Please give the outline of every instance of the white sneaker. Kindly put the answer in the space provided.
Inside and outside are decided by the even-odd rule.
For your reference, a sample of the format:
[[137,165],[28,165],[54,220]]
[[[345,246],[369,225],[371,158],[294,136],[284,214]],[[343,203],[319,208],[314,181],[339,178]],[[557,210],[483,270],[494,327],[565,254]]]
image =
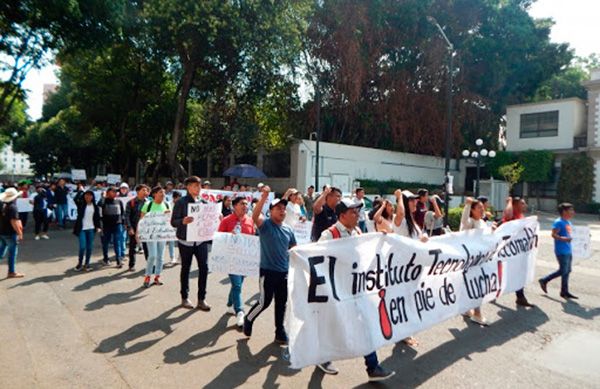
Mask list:
[[38,236],[36,235],[34,239],[36,240],[40,240],[40,236]]
[[51,238],[47,235],[42,235],[41,238],[47,240]]
[[237,319],[236,323],[239,328],[243,328],[244,324],[245,315],[243,311],[241,311],[237,313]]
[[235,310],[233,306],[229,306],[226,313],[233,316],[236,316],[236,314]]

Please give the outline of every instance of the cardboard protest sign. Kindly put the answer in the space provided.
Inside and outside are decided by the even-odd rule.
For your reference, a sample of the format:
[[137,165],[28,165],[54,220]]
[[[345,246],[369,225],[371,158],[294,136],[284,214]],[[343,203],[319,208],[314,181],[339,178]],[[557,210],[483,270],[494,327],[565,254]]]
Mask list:
[[177,240],[176,231],[170,224],[171,216],[170,212],[163,213],[153,212],[145,214],[138,224],[138,230],[137,230],[140,241],[144,242],[153,241],[173,241]]
[[220,222],[221,208],[221,204],[217,203],[195,203],[193,204],[188,204],[188,215],[194,218],[193,222],[187,225],[187,241],[198,242],[210,241],[217,230]]
[[259,237],[253,235],[243,234],[237,234],[216,232],[213,237],[212,249],[209,255],[209,268],[211,272],[258,277],[260,264],[260,246]]
[[298,245],[310,243],[311,241],[311,232],[313,223],[309,221],[302,222],[298,221],[292,227],[294,231],[295,238]]
[[573,226],[572,231],[572,241],[571,241],[573,257],[583,259],[588,259],[592,256],[591,239],[590,228],[586,226]]
[[298,368],[330,361],[364,356],[386,345],[396,343],[409,336],[492,300],[504,294],[518,290],[533,280],[538,241],[539,225],[535,217],[503,223],[494,233],[488,229],[472,230],[440,236],[424,243],[397,235],[376,233],[295,247],[290,252],[290,266],[288,282],[289,296],[286,315],[291,367]]
[[87,177],[85,169],[72,169],[71,172],[71,179],[74,181],[83,181],[87,180]]
[[106,178],[106,182],[109,184],[117,184],[121,182],[121,175],[119,174],[107,174]]

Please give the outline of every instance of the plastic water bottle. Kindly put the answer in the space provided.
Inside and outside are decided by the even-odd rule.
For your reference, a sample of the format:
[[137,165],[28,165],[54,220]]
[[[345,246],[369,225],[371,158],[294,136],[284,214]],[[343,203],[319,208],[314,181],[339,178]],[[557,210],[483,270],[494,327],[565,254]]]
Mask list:
[[241,232],[241,225],[239,221],[238,221],[235,226],[233,232],[235,234],[240,234]]

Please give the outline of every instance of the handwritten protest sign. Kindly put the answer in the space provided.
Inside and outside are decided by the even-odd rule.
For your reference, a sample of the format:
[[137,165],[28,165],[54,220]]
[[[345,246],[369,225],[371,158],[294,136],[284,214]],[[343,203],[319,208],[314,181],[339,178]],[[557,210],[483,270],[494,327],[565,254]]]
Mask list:
[[290,266],[288,278],[289,295],[286,315],[291,367],[298,368],[330,361],[367,355],[385,345],[395,344],[408,336],[488,302],[504,294],[518,290],[533,280],[538,242],[539,225],[535,216],[502,224],[496,231],[479,229],[444,235],[424,243],[394,234],[370,234],[295,247],[290,252]]
[[33,198],[17,198],[16,203],[18,211],[19,212],[32,212],[33,210],[33,203],[32,205]]
[[187,241],[198,242],[210,241],[217,230],[220,222],[219,216],[221,215],[221,203],[197,203],[195,204],[188,204],[188,215],[194,218],[193,222],[187,225]]
[[72,169],[71,172],[71,179],[74,181],[83,181],[87,180],[87,177],[85,169]]
[[172,241],[177,240],[175,227],[174,229],[170,223],[171,217],[171,213],[165,213],[151,212],[146,214],[140,221],[138,225],[138,234],[141,242],[154,241]]
[[572,252],[574,257],[582,259],[588,259],[592,256],[590,228],[586,226],[573,226],[572,231]]
[[110,184],[118,184],[121,180],[121,175],[119,174],[107,174],[106,181]]
[[309,243],[311,242],[311,232],[313,223],[308,221],[302,222],[299,221],[294,224],[293,228],[296,241],[298,245]]
[[260,259],[260,246],[259,237],[253,235],[243,234],[237,234],[216,232],[213,237],[212,249],[209,258],[209,268],[211,272],[258,277],[259,273]]

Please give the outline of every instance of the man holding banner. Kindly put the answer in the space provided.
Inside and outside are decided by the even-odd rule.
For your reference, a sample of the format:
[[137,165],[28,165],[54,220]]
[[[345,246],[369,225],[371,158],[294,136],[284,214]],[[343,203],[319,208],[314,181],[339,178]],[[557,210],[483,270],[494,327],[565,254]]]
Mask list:
[[[237,196],[232,200],[233,209],[233,213],[223,219],[220,224],[218,230],[220,232],[228,232],[236,234],[244,234],[255,235],[254,223],[251,217],[247,216],[248,202],[244,196]],[[229,274],[231,285],[227,305],[233,315],[235,315],[237,320],[236,323],[239,328],[243,327],[245,316],[242,303],[242,287],[244,276],[235,274]]]
[[259,231],[261,253],[259,277],[260,293],[259,301],[252,307],[245,319],[243,331],[246,336],[251,337],[253,323],[260,313],[266,309],[275,297],[275,342],[284,345],[288,344],[288,337],[283,324],[287,301],[287,280],[289,265],[289,255],[288,250],[296,245],[296,240],[292,228],[284,223],[286,213],[287,199],[274,199],[269,206],[270,212],[270,218],[266,219],[262,213],[262,209],[269,195],[270,188],[266,185],[262,190],[262,195],[258,204],[254,209],[252,218]]
[[[363,203],[359,201],[353,201],[352,199],[344,198],[337,205],[335,210],[337,215],[338,220],[334,225],[323,231],[319,240],[320,242],[360,235],[362,231],[357,227],[360,217],[360,213]],[[374,351],[364,357],[365,363],[370,381],[383,381],[395,375],[395,371],[390,371],[385,369],[379,364],[376,352]],[[332,362],[326,362],[317,366],[325,373],[335,375],[339,372]]]
[[208,270],[208,243],[189,240],[187,234],[187,226],[194,221],[194,217],[188,215],[188,205],[203,202],[203,200],[199,200],[201,179],[196,176],[189,176],[184,182],[186,186],[187,194],[175,203],[171,220],[171,225],[176,228],[176,232],[182,265],[180,275],[182,306],[184,308],[193,309],[193,305],[189,299],[189,275],[193,257],[195,256],[199,267],[198,286],[198,303],[196,308],[205,311],[210,311],[211,307],[205,301]]

